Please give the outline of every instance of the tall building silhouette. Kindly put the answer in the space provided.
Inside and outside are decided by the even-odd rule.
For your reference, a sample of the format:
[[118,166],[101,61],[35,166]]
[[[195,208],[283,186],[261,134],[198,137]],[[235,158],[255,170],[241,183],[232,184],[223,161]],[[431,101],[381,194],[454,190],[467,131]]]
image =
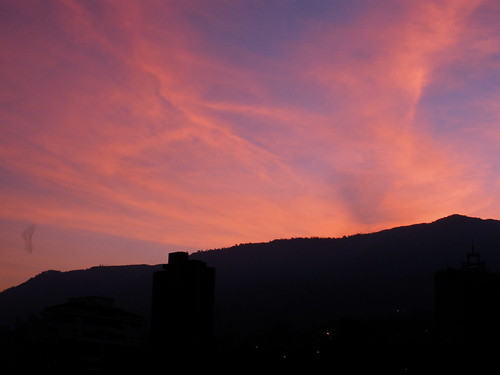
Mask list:
[[479,365],[487,362],[500,347],[498,343],[500,336],[500,274],[491,272],[486,267],[479,254],[473,250],[467,254],[467,259],[460,269],[448,269],[437,272],[435,276],[436,319],[437,329],[438,349],[443,356],[459,360],[464,365]]
[[210,345],[213,334],[215,269],[207,266],[203,261],[189,259],[188,253],[184,252],[169,253],[168,264],[164,265],[162,270],[155,272],[153,278],[152,310],[151,323],[153,345],[156,349],[167,350],[170,355],[179,357],[187,353],[193,353],[203,351]]

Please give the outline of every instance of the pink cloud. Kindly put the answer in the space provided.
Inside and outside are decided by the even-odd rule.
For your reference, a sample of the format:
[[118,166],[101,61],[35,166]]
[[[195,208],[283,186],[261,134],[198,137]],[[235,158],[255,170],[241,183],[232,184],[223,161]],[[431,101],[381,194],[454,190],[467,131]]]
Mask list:
[[[492,176],[498,167],[485,150],[495,150],[498,145],[496,99],[493,95],[483,92],[474,105],[468,104],[465,117],[453,114],[460,109],[452,99],[445,114],[437,115],[452,91],[490,77],[496,68],[493,57],[498,51],[495,27],[490,17],[494,2],[391,2],[352,9],[345,19],[335,19],[335,10],[296,14],[280,3],[267,5],[265,16],[253,4],[217,2],[87,2],[65,1],[48,3],[28,2],[7,6],[11,20],[2,24],[0,40],[7,55],[0,64],[3,80],[0,142],[1,170],[11,181],[0,189],[6,203],[0,215],[6,220],[33,220],[55,226],[192,248],[207,248],[282,237],[343,235],[428,220],[456,212],[493,215],[498,207],[489,197]],[[488,113],[475,128],[468,126],[480,110]],[[460,68],[468,71],[467,81],[455,71]],[[464,153],[471,140],[476,139],[474,149]],[[489,168],[476,167],[488,160]]]
[[[396,15],[383,9],[368,13],[357,25],[342,29],[319,27],[305,37],[297,53],[300,64],[296,69],[304,71],[319,84],[329,88],[331,100],[341,102],[341,109],[331,113],[331,122],[314,129],[322,139],[329,136],[332,152],[321,154],[332,159],[332,174],[341,173],[345,176],[339,182],[342,201],[351,205],[351,213],[361,222],[378,225],[410,220],[428,219],[453,208],[467,210],[475,206],[467,203],[476,199],[482,188],[467,180],[466,171],[451,153],[450,147],[434,139],[428,132],[430,124],[421,124],[415,116],[426,89],[433,79],[434,71],[447,61],[447,55],[453,54],[463,32],[465,21],[479,3],[430,3],[417,4]],[[460,194],[449,194],[450,189],[456,191],[463,184]],[[443,202],[442,196],[455,196],[451,201]],[[408,202],[421,202],[413,204],[409,207]]]

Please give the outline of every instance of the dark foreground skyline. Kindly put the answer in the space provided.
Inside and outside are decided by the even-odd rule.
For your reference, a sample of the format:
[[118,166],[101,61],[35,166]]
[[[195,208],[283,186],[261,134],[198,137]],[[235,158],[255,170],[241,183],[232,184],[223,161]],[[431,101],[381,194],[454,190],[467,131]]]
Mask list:
[[[249,366],[273,365],[281,368],[300,365],[363,370],[383,369],[389,373],[428,373],[429,369],[452,369],[490,364],[491,355],[496,349],[489,340],[496,335],[499,288],[497,269],[500,261],[496,248],[500,240],[499,223],[455,216],[427,225],[401,228],[373,235],[365,235],[342,239],[343,247],[327,239],[298,239],[258,245],[243,245],[230,249],[191,255],[180,253],[181,265],[192,261],[195,269],[202,270],[205,265],[215,265],[214,322],[213,341],[203,350],[182,350],[192,365],[217,366],[233,364]],[[107,345],[79,345],[82,352],[93,358],[93,365],[144,369],[156,361],[173,363],[182,357],[171,350],[160,350],[160,355],[154,355],[158,342],[168,343],[157,336],[155,342],[151,313],[137,314],[137,307],[121,308],[109,304],[109,298],[80,298],[44,305],[41,319],[29,314],[17,321],[17,330],[2,328],[2,342],[15,342],[5,353],[20,347],[43,362],[52,357],[52,365],[57,365],[54,355],[43,352],[51,346],[33,344],[51,338],[51,345],[57,345],[59,335],[87,327],[86,340]],[[115,285],[122,285],[132,301],[153,305],[153,274],[173,269],[177,280],[183,279],[180,297],[175,301],[190,301],[191,306],[197,306],[196,299],[183,297],[191,295],[187,286],[194,271],[168,264],[164,267],[145,268],[143,276],[132,266],[117,279],[118,284],[112,282],[112,268],[100,267],[80,273],[80,284],[84,275],[105,294],[106,290],[118,291]],[[172,325],[185,340],[201,330],[184,318]],[[73,326],[75,319],[63,318],[79,300],[88,306],[79,310],[87,320],[86,325]],[[31,289],[44,280],[56,283],[65,273],[48,273],[32,280]],[[234,267],[236,254],[247,268],[249,279]],[[66,354],[66,363],[81,367],[81,358]],[[370,248],[372,257],[361,263],[362,246]],[[168,324],[173,322],[165,306],[160,309]],[[6,292],[0,294],[3,306],[9,307]],[[325,263],[325,255],[345,254]],[[295,269],[291,260],[295,255],[301,267]],[[308,264],[313,253],[320,263]],[[88,315],[91,305],[98,314]],[[332,260],[342,260],[339,269]],[[409,276],[409,270],[424,277]],[[467,239],[476,238],[474,248]],[[114,296],[123,302],[125,294]],[[149,280],[142,288],[140,279]],[[182,307],[180,311],[188,312],[190,308]],[[68,289],[76,292],[77,284]],[[343,276],[339,270],[348,267]],[[309,268],[317,275],[305,272]]]
[[274,370],[304,369],[314,373],[328,368],[339,373],[355,373],[359,371],[384,371],[388,374],[424,374],[430,371],[451,371],[466,370],[481,374],[495,369],[496,354],[500,347],[496,340],[500,334],[500,274],[490,272],[473,248],[460,268],[449,268],[435,272],[435,305],[433,311],[410,311],[399,309],[393,313],[368,316],[343,316],[326,321],[314,328],[300,330],[278,320],[255,334],[245,337],[240,336],[242,327],[234,319],[232,329],[221,336],[214,331],[214,270],[198,260],[188,260],[188,253],[173,253],[164,269],[155,271],[152,294],[152,319],[150,325],[140,316],[115,307],[112,299],[92,296],[72,298],[65,303],[44,308],[39,317],[19,322],[14,330],[0,329],[3,368],[8,371],[40,370],[49,373],[103,374],[126,373],[133,371],[153,371],[162,365],[165,369],[205,370],[256,369],[264,367]]

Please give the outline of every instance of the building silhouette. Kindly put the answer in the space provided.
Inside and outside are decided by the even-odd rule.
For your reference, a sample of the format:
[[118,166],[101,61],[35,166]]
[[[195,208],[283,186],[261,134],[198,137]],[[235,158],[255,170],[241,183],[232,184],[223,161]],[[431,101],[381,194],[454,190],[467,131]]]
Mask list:
[[448,269],[437,272],[435,278],[437,349],[440,356],[443,360],[458,363],[462,366],[476,367],[488,364],[491,359],[495,358],[500,347],[498,343],[500,336],[500,274],[491,272],[487,268],[477,252],[473,250],[467,254],[467,259],[460,269]]
[[65,303],[45,308],[42,313],[36,329],[36,335],[38,343],[38,351],[42,353],[45,370],[52,371],[67,371],[75,373],[101,373],[121,369],[125,363],[132,364],[131,359],[138,354],[144,342],[145,326],[143,317],[131,313],[115,307],[113,299],[93,296],[71,298]]
[[169,253],[168,264],[164,265],[162,270],[155,272],[153,276],[152,310],[151,321],[151,335],[153,348],[163,354],[167,353],[174,359],[182,358],[186,355],[204,354],[211,348],[214,331],[214,303],[215,269],[207,266],[203,261],[189,259],[188,253],[184,252]]

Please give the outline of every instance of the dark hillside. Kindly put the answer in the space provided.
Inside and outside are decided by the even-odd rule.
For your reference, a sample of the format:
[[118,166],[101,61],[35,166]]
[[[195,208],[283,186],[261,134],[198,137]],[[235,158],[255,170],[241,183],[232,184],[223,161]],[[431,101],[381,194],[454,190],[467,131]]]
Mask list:
[[[370,234],[362,234],[341,238],[321,238],[277,240],[266,243],[246,244],[223,249],[195,252],[191,257],[205,262],[216,269],[216,311],[217,327],[222,331],[238,329],[245,333],[250,333],[278,322],[300,326],[323,323],[339,316],[389,313],[399,310],[416,310],[432,312],[433,306],[433,279],[436,271],[450,267],[459,267],[473,245],[492,271],[500,271],[500,222],[454,215],[431,223],[400,227]],[[64,302],[67,298],[88,295],[97,295],[114,298],[117,306],[149,318],[151,296],[152,274],[161,266],[136,265],[132,266],[96,267],[90,269],[66,272],[47,271],[18,286],[0,293],[0,324],[11,324],[18,315],[36,314],[44,307]]]
[[99,266],[88,269],[63,272],[51,270],[42,273],[17,286],[6,290],[0,294],[0,324],[12,325],[17,317],[26,317],[31,314],[38,314],[45,307],[63,303],[69,298],[82,296],[93,295],[114,298],[118,306],[129,311],[145,316],[149,314],[149,308],[152,283],[152,273],[161,267],[146,265],[132,265],[128,266]]
[[348,315],[384,314],[403,309],[432,311],[433,303],[434,273],[442,268],[459,267],[473,245],[492,271],[500,271],[500,222],[495,220],[485,220],[454,215],[431,223],[400,227],[371,234],[363,234],[337,239],[302,239],[280,240],[259,244],[246,244],[230,248],[196,253],[191,256],[206,262],[217,269],[218,300],[233,306],[234,310],[241,312],[243,326],[251,330],[262,326],[262,321],[270,322],[282,320],[307,324],[326,320],[330,317]]

